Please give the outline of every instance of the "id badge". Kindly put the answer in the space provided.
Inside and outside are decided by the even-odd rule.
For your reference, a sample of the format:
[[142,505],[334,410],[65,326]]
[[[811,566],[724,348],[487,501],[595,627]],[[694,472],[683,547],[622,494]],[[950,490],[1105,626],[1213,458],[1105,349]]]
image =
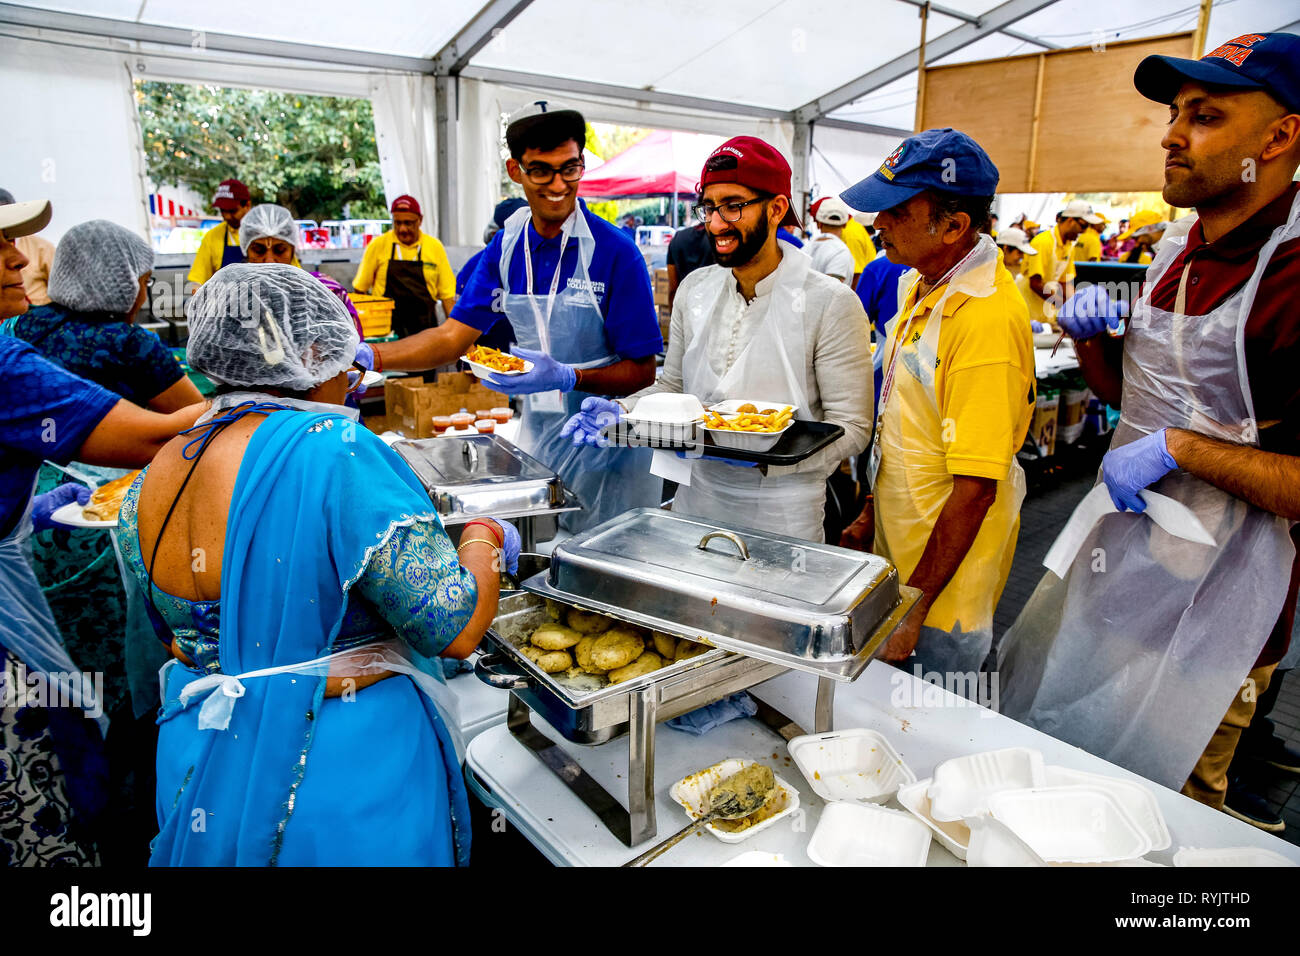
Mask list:
[[529,408],[535,412],[544,413],[562,413],[565,409],[562,393],[558,390],[549,390],[551,391],[533,393],[528,396]]

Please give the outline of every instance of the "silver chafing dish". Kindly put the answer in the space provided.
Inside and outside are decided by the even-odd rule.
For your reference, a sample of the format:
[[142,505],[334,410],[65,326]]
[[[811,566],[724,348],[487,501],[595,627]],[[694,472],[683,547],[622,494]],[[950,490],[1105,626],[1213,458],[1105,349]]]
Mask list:
[[[582,504],[556,473],[508,441],[494,434],[434,438],[396,442],[392,447],[409,465],[428,492],[445,525],[462,524],[476,517],[493,516],[511,519],[531,519],[580,509]],[[527,550],[532,546],[532,521],[524,520],[520,529]]]
[[[794,668],[819,675],[815,731],[831,730],[834,684],[855,680],[920,597],[920,591],[899,584],[897,570],[881,557],[735,526],[726,526],[657,509],[629,511],[556,546],[549,569],[522,582],[522,592],[503,599],[486,639],[493,652],[480,657],[475,670],[481,680],[510,690],[509,730],[544,762],[630,847],[654,836],[654,744],[656,723],[716,701]],[[518,650],[547,618],[547,599],[713,646],[713,650],[615,686],[590,686],[542,671]],[[530,721],[535,710],[568,741],[594,745],[629,735],[629,796],[626,810]],[[804,732],[780,713],[761,708],[760,717],[788,738]]]

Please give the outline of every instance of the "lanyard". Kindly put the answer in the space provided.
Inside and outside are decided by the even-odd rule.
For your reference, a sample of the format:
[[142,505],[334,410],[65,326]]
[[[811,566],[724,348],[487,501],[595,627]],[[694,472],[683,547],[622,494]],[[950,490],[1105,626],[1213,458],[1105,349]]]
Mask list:
[[539,329],[539,340],[543,346],[543,351],[549,352],[549,323],[559,282],[563,257],[570,234],[567,228],[562,230],[562,238],[558,257],[547,298],[547,304],[544,319],[539,311],[534,298],[534,274],[531,250],[527,234],[528,224],[524,224],[523,234],[525,249],[525,266],[528,297],[536,318],[541,325]]

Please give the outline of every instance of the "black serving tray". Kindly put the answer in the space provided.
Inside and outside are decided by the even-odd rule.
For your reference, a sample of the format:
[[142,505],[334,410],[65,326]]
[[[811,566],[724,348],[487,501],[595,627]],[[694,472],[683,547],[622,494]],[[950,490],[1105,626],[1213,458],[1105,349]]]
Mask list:
[[844,427],[830,423],[801,420],[795,420],[772,448],[766,451],[753,451],[718,445],[713,442],[712,435],[703,428],[699,430],[703,437],[701,442],[643,441],[634,433],[622,436],[623,441],[629,446],[648,447],[670,451],[696,451],[715,458],[752,462],[770,466],[793,466],[805,460],[834,442],[844,435]]

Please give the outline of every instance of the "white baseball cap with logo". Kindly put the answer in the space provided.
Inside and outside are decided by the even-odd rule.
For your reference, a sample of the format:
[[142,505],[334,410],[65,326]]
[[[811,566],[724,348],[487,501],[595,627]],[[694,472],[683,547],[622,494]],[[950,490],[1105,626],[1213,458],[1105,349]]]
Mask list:
[[43,229],[51,221],[52,207],[48,200],[31,200],[0,205],[0,231],[6,238],[11,239],[34,234]]
[[1062,213],[1063,218],[1077,218],[1094,225],[1100,225],[1105,221],[1101,216],[1094,214],[1091,205],[1081,200],[1074,200],[1067,204]]
[[1037,251],[1029,242],[1027,234],[1021,229],[1014,227],[999,230],[996,239],[996,245],[1015,248],[1027,255],[1037,255]]
[[815,218],[818,223],[839,226],[845,225],[851,217],[851,211],[847,204],[836,196],[831,196],[824,199],[819,205]]

